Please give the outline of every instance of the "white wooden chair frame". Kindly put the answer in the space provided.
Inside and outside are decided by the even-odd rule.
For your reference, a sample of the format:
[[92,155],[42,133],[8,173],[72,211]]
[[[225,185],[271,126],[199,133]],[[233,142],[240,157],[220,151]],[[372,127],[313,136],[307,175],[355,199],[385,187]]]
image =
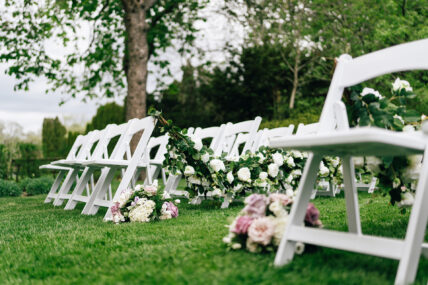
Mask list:
[[[342,95],[345,88],[388,73],[411,70],[428,70],[428,39],[425,39],[385,49],[353,59],[348,55],[343,55],[339,58],[332,80],[321,116],[319,133],[312,136],[307,136],[303,139],[296,136],[294,140],[286,140],[278,139],[270,142],[272,147],[286,148],[312,151],[308,158],[299,186],[299,190],[291,211],[288,224],[286,228],[275,258],[275,265],[280,266],[289,262],[293,259],[296,242],[301,242],[388,258],[399,260],[395,284],[405,284],[412,283],[415,279],[421,253],[428,254],[428,243],[423,243],[427,225],[428,213],[428,159],[424,159],[417,187],[414,204],[412,208],[406,235],[404,240],[363,235],[361,228],[354,168],[351,156],[424,154],[424,158],[428,158],[428,125],[423,125],[424,133],[401,133],[370,127],[349,130],[346,109],[341,100]],[[347,214],[349,233],[320,229],[304,227],[303,221],[312,190],[316,179],[320,161],[323,155],[334,155],[339,153],[342,158],[344,177]]]
[[[168,134],[164,135],[150,138],[145,154],[145,158],[143,160],[149,162],[147,174],[150,178],[151,182],[152,181],[157,178],[160,174],[164,184],[168,183],[167,182],[166,173],[162,166],[167,150],[167,146],[169,138]],[[150,159],[150,154],[151,150],[156,147],[158,148],[154,157]],[[146,178],[145,184],[148,184],[149,178]]]

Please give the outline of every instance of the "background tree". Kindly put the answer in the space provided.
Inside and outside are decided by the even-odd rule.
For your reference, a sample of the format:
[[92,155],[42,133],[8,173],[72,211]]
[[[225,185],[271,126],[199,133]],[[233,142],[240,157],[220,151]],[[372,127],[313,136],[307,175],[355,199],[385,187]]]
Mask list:
[[45,118],[43,122],[42,133],[42,146],[43,154],[45,158],[56,158],[65,157],[67,150],[66,129],[61,123],[57,116],[55,119]]

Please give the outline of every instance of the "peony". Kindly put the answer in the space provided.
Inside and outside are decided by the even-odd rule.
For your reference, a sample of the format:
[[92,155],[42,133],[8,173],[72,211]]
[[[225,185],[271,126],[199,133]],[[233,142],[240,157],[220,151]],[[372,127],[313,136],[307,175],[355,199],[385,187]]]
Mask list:
[[401,91],[401,89],[404,89],[409,92],[413,91],[413,90],[408,81],[404,80],[400,80],[400,78],[397,78],[392,84],[394,92],[395,91]]
[[171,212],[171,214],[172,218],[176,218],[179,214],[178,209],[178,207],[171,202],[166,202],[163,204],[166,204],[167,211]]
[[361,91],[361,96],[363,96],[363,97],[369,94],[372,94],[379,99],[382,99],[383,98],[381,94],[377,91],[371,88],[366,88],[368,87],[364,88],[362,92]]
[[276,217],[280,217],[288,215],[284,208],[281,202],[279,201],[274,201],[269,205],[269,209]]
[[259,194],[252,194],[245,199],[244,202],[246,205],[243,210],[243,212],[252,217],[261,217],[265,216],[266,209],[267,203],[267,199],[265,195]]
[[309,226],[313,226],[313,227],[322,225],[320,219],[319,221],[319,216],[320,214],[317,208],[311,203],[309,203],[307,209],[305,217],[305,221]]
[[240,169],[239,169],[237,173],[238,177],[238,179],[244,182],[251,182],[251,175],[250,171],[248,167],[244,167]]
[[295,165],[294,160],[292,156],[288,156],[290,157],[287,157],[286,162],[289,167],[294,167]]
[[402,194],[401,200],[402,201],[398,202],[397,206],[401,208],[402,207],[411,207],[413,205],[414,201],[414,196],[409,192],[404,192],[406,193]]
[[270,243],[274,234],[275,228],[274,224],[270,218],[266,217],[262,217],[254,220],[248,229],[248,235],[251,240],[255,243],[257,243],[266,246]]
[[272,163],[268,165],[268,171],[269,177],[270,175],[273,179],[274,178],[278,175],[279,171],[279,168],[277,164],[273,163]]
[[277,152],[272,155],[273,162],[279,166],[282,166],[284,163],[284,159],[282,154],[278,152]]
[[191,166],[189,165],[185,167],[184,174],[186,176],[191,176],[195,174],[195,169]]
[[227,173],[227,180],[230,184],[234,181],[234,177],[231,171]]
[[375,173],[375,174],[380,172],[380,167],[379,167],[382,162],[379,158],[372,156],[368,156],[370,157],[366,157],[366,162],[368,170],[369,170],[373,173]]
[[253,218],[249,216],[239,216],[235,221],[233,229],[231,229],[232,232],[238,234],[247,234],[248,229],[250,226],[253,220]]
[[289,216],[286,215],[282,216],[273,220],[275,224],[275,228],[273,238],[273,244],[277,246],[278,246],[282,238],[286,227],[288,222],[288,217]]
[[266,180],[268,177],[268,173],[266,172],[260,172],[259,177],[262,181]]
[[323,161],[321,161],[320,166],[320,168],[319,173],[321,177],[326,177],[328,176],[330,172],[328,168],[325,166]]
[[222,161],[218,159],[214,159],[212,160],[211,160],[209,164],[212,169],[216,172],[219,172],[220,170],[225,171],[225,166],[223,162],[224,161]]
[[195,150],[200,151],[202,148],[203,147],[202,140],[198,137],[194,135],[190,135],[191,140],[194,144],[194,149],[197,149]]
[[192,184],[201,185],[201,180],[197,177],[193,175],[193,176],[188,177],[188,182]]
[[209,153],[205,152],[207,153],[205,153],[201,156],[201,160],[205,163],[207,163],[208,162],[210,157]]
[[[292,201],[292,200],[288,195],[279,193],[273,193],[269,195],[269,203],[278,202],[282,205],[285,206],[291,203]],[[294,193],[293,194],[294,196]]]

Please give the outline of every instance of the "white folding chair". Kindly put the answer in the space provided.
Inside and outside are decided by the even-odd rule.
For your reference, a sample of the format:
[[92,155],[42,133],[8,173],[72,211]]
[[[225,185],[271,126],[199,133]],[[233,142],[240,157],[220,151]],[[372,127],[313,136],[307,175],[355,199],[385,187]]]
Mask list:
[[[149,176],[152,182],[160,173],[165,186],[167,180],[165,171],[162,167],[163,162],[167,151],[167,146],[169,137],[167,133],[165,135],[157,137],[150,138],[145,155],[148,156],[144,160],[149,162],[147,174]],[[153,158],[150,158],[151,150],[157,147],[158,148]],[[148,182],[148,178],[146,178],[145,184],[149,183]]]
[[269,144],[270,140],[281,137],[288,136],[292,135],[294,130],[294,125],[292,124],[287,127],[280,127],[272,129],[270,129],[266,128],[258,132],[261,133],[257,139],[260,140],[255,143],[258,145],[257,149],[253,149],[253,151],[255,151],[261,146],[269,146]]
[[[84,163],[95,160],[104,159],[109,159],[108,147],[112,139],[119,136],[119,138],[114,147],[112,153],[116,154],[127,146],[124,146],[125,140],[120,138],[127,135],[127,132],[130,127],[130,122],[119,125],[112,124],[107,126],[93,153],[93,154],[89,160],[81,162],[81,166],[84,167],[84,171],[78,180],[74,189],[71,194],[65,193],[57,198],[62,200],[69,199],[64,210],[70,210],[74,209],[78,202],[88,203],[91,193],[87,191],[86,195],[82,195],[84,190],[90,179],[93,180],[94,172],[100,168],[94,167],[87,167]],[[98,184],[105,177],[101,175],[97,182]],[[109,185],[109,191],[108,195],[112,196],[111,189],[111,185]]]
[[[63,200],[59,198],[65,193],[67,193],[72,186],[75,181],[79,179],[79,174],[82,170],[81,162],[86,160],[92,156],[92,150],[99,140],[103,133],[103,132],[96,130],[90,132],[79,141],[84,143],[77,146],[78,152],[76,156],[68,157],[65,159],[51,162],[51,165],[70,169],[67,174],[62,184],[60,180],[55,181],[54,186],[57,184],[59,189],[57,193],[49,193],[45,201],[45,202],[49,200],[54,199],[53,205],[57,206],[61,205],[62,201]],[[52,186],[51,192],[54,188]],[[87,187],[89,186],[85,185]]]
[[[279,266],[289,262],[293,259],[296,242],[301,242],[399,260],[395,284],[411,284],[415,279],[421,252],[428,255],[428,243],[423,243],[427,225],[428,213],[428,160],[424,159],[417,187],[415,199],[404,240],[363,235],[361,228],[359,209],[352,156],[387,156],[421,154],[427,159],[428,153],[428,125],[424,123],[422,132],[407,133],[395,132],[374,127],[349,129],[346,109],[341,99],[345,88],[388,73],[412,70],[428,70],[428,39],[425,39],[392,47],[352,59],[349,55],[342,55],[338,61],[320,119],[320,126],[318,134],[271,141],[271,147],[294,149],[310,152],[299,186],[299,190],[291,211],[288,224],[285,231],[275,259],[275,265]],[[324,155],[340,155],[343,162],[343,168],[348,225],[349,233],[305,227],[303,221],[312,190],[316,179],[320,161]]]
[[[113,201],[118,198],[122,191],[126,190],[132,182],[136,180],[142,169],[147,169],[150,161],[144,161],[145,153],[147,150],[147,145],[154,128],[155,122],[154,118],[150,116],[142,119],[132,119],[128,124],[126,135],[121,136],[118,143],[119,147],[114,150],[109,159],[99,159],[85,162],[84,165],[90,167],[102,168],[101,175],[91,195],[81,214],[92,215],[97,213],[99,207],[108,207],[105,219],[110,219],[111,215],[110,208]],[[121,181],[112,199],[105,199],[107,190],[117,171],[124,169]],[[136,148],[131,155],[130,143],[135,134],[142,132]],[[146,176],[150,179],[150,176]]]

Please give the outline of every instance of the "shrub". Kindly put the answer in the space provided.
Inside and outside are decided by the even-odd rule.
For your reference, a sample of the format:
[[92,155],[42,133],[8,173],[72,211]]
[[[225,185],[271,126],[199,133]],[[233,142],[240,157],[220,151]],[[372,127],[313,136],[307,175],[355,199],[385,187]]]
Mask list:
[[318,122],[320,114],[318,113],[307,112],[305,113],[298,113],[288,118],[281,120],[277,120],[265,121],[263,120],[260,126],[260,129],[268,128],[271,129],[281,127],[286,127],[292,124],[293,124],[295,128],[295,129],[294,133],[297,129],[297,127],[300,123],[307,124]]
[[51,187],[53,183],[53,178],[52,178],[48,176],[43,176],[38,178],[30,179],[26,183],[25,191],[26,191],[28,195],[32,195],[47,194],[50,190]]
[[11,196],[17,196],[21,195],[22,191],[18,184],[13,181],[9,181],[0,179],[0,197]]

